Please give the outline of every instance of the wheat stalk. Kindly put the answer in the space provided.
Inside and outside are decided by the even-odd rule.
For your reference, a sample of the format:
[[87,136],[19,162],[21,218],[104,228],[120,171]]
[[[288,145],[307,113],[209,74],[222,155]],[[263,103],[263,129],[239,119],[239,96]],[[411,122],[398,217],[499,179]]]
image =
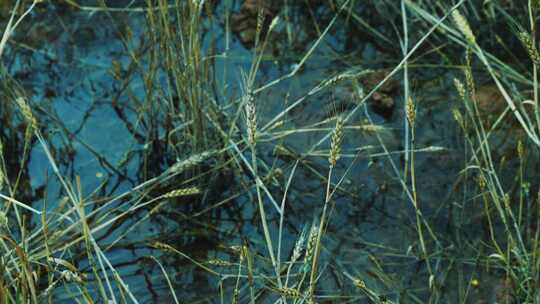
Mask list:
[[525,152],[524,146],[522,141],[521,139],[519,140],[518,141],[516,150],[519,158],[520,160],[524,160],[523,159]]
[[463,130],[465,130],[464,118],[463,117],[461,113],[458,109],[453,109],[452,111],[453,117],[454,119]]
[[187,187],[189,188],[185,188],[173,190],[163,195],[162,198],[171,198],[185,196],[193,195],[198,194],[201,192],[199,188],[197,187]]
[[6,213],[2,211],[0,211],[0,229],[8,226],[9,223],[8,218]]
[[301,256],[302,252],[304,248],[303,248],[305,240],[305,233],[302,233],[295,244],[295,245],[291,259],[291,263],[295,263]]
[[464,36],[468,42],[472,45],[476,45],[476,39],[473,32],[472,31],[468,22],[464,16],[463,16],[457,9],[452,12],[452,17],[454,21],[454,22],[459,30]]
[[467,97],[465,87],[461,81],[459,79],[455,78],[454,79],[454,85],[461,99],[465,102],[467,99]]
[[329,156],[329,162],[331,167],[334,167],[338,159],[339,161],[341,149],[341,145],[343,141],[344,134],[343,133],[344,125],[343,120],[339,117],[337,118],[331,141],[331,146]]
[[255,146],[256,142],[257,132],[257,118],[253,95],[249,94],[247,96],[248,99],[245,106],[246,119],[248,138],[249,143],[253,146]]
[[285,287],[281,288],[278,288],[277,291],[284,296],[288,298],[290,298],[297,299],[302,297],[302,293],[297,290],[298,289],[292,288]]
[[234,266],[234,264],[228,261],[227,261],[220,259],[210,259],[212,260],[208,260],[206,263],[210,265],[222,267],[229,267]]
[[309,272],[311,266],[311,262],[313,257],[317,242],[318,237],[319,229],[317,225],[313,225],[310,231],[306,248],[306,251],[304,259],[304,272]]
[[410,126],[414,127],[415,122],[416,118],[416,107],[410,95],[407,101],[407,119],[409,123]]
[[31,108],[23,97],[18,97],[16,100],[17,105],[19,106],[20,110],[28,125],[34,130],[37,126],[37,122],[34,116],[33,116]]
[[466,53],[466,66],[464,69],[464,73],[466,81],[467,89],[469,93],[469,98],[474,99],[476,88],[475,90],[474,78],[472,72],[472,51],[470,47],[468,47]]
[[529,56],[532,61],[537,67],[540,66],[540,54],[538,50],[534,44],[532,37],[527,33],[525,32],[519,32],[518,37],[525,48]]

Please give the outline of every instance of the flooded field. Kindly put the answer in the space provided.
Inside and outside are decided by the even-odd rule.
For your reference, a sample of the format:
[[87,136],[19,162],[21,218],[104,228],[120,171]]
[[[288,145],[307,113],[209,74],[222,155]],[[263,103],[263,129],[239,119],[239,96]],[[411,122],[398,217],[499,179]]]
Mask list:
[[540,60],[535,37],[538,1],[420,1],[288,0],[24,1],[0,1],[0,22],[4,31],[0,47],[1,107],[0,152],[0,303],[540,303],[539,275],[540,257],[539,185],[536,179],[540,141],[537,70]]

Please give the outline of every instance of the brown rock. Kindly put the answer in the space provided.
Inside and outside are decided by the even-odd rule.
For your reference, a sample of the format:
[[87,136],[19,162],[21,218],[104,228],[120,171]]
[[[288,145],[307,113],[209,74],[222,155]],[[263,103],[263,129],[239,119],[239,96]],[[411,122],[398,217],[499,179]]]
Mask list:
[[[0,18],[6,21],[7,23],[7,19],[11,16],[10,15],[11,10],[14,8],[14,2],[11,0],[2,0],[4,1],[0,1]],[[4,23],[3,21],[2,24]]]
[[474,101],[478,108],[479,113],[482,118],[490,120],[495,119],[497,118],[492,116],[499,116],[504,110],[506,106],[506,102],[495,85],[484,85],[477,89],[475,93]]
[[[375,87],[386,78],[389,73],[390,72],[384,69],[374,70],[372,73],[367,74],[367,76],[362,79],[362,83],[366,90],[371,90]],[[399,92],[400,82],[394,79],[388,79],[378,90],[378,92],[390,95]]]
[[[374,112],[382,116],[387,118],[391,116],[395,106],[394,97],[399,92],[400,82],[394,79],[389,79],[373,94],[369,102]],[[364,91],[369,92],[387,77],[389,71],[380,69],[382,70],[377,70],[369,74],[365,77],[361,81],[364,86]]]
[[[505,110],[508,106],[508,104],[500,92],[496,85],[485,85],[480,87],[479,87],[475,93],[474,102],[476,103],[482,123],[486,126],[491,126]],[[517,127],[520,125],[514,114],[509,112],[506,115],[504,123],[513,127]],[[534,112],[532,107],[529,103],[528,105],[524,105],[520,112],[523,116],[528,115],[530,119],[534,121]],[[514,98],[511,94],[515,105],[519,108],[519,105],[522,100]],[[522,110],[528,111],[524,114]]]
[[384,93],[380,93],[376,92],[372,95],[371,100],[371,105],[374,111],[379,114],[383,116],[390,116],[395,106],[394,100],[391,96]]
[[231,31],[236,34],[244,46],[249,49],[255,45],[258,14],[260,9],[263,8],[263,22],[260,35],[260,39],[264,39],[267,33],[269,25],[274,16],[269,1],[259,0],[245,0],[242,5],[239,12],[232,15],[231,18]]
[[[512,112],[507,112],[502,121],[500,121],[495,129],[491,128],[508,106],[506,101],[498,89],[495,85],[486,85],[478,88],[473,99],[477,107],[480,121],[486,130],[491,130],[494,132],[491,138],[491,147],[496,156],[503,156],[509,159],[512,159],[517,156],[516,152],[516,148],[518,140],[523,140],[527,135],[518,120]],[[524,105],[523,109],[527,111],[527,113],[520,112],[523,116],[528,115],[533,124],[535,120],[533,111],[531,105]],[[516,98],[510,95],[517,107],[522,100]]]

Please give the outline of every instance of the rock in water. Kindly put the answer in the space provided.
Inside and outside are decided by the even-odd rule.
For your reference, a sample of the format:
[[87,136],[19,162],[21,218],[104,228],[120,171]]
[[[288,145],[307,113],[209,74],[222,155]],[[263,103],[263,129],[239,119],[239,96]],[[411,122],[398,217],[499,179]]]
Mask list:
[[[399,92],[400,82],[394,79],[388,79],[371,97],[369,101],[371,107],[374,112],[386,118],[391,117],[395,106],[394,98]],[[361,81],[364,86],[364,91],[369,92],[375,88],[381,82],[386,78],[389,72],[387,70],[381,69],[368,74]]]
[[260,37],[259,39],[263,40],[267,33],[270,24],[274,16],[272,10],[268,1],[260,0],[245,0],[242,5],[239,12],[236,13],[231,16],[231,31],[236,34],[243,46],[249,49],[255,46],[257,31],[257,26],[259,11],[262,10],[262,20]]

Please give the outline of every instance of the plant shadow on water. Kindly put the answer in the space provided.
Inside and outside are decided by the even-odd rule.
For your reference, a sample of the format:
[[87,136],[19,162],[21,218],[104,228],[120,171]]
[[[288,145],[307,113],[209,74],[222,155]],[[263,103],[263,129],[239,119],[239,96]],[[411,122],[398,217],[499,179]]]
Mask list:
[[[537,303],[539,220],[536,181],[539,122],[533,70],[516,58],[535,58],[534,47],[512,47],[520,41],[527,46],[528,36],[511,32],[512,14],[536,13],[535,8],[499,1],[483,5],[458,3],[462,15],[449,16],[451,8],[431,0],[420,6],[408,1],[147,1],[37,1],[6,1],[0,8],[0,16],[25,16],[9,38],[2,57],[0,97],[7,102],[0,109],[1,171],[0,248],[3,276],[0,282],[0,301],[71,303],[75,301],[163,303],[471,303],[520,302]],[[493,44],[492,33],[502,33],[505,49]],[[504,95],[520,101],[513,111]]]

